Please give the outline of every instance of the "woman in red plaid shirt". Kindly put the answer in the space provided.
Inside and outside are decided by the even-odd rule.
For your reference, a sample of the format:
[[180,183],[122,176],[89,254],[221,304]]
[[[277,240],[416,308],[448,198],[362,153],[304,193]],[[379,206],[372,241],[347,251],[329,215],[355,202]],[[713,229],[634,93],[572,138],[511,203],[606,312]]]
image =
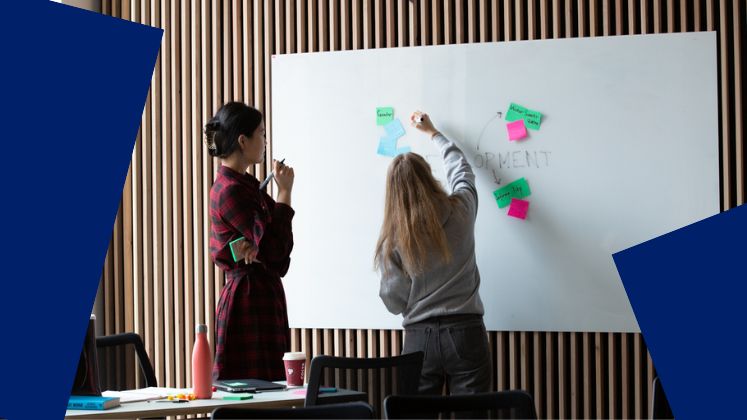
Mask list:
[[[213,375],[215,379],[243,379],[252,378],[270,380],[285,379],[282,356],[291,347],[285,296],[281,278],[288,270],[293,242],[291,223],[294,211],[290,206],[294,174],[293,169],[278,162],[273,161],[274,179],[278,188],[277,202],[260,189],[258,180],[246,172],[247,168],[264,160],[266,141],[262,114],[257,110],[240,102],[231,102],[224,105],[205,126],[205,139],[210,155],[221,158],[221,164],[210,192],[210,218],[211,224],[210,253],[214,263],[225,272],[226,280],[216,311],[217,340]],[[241,257],[237,263],[233,259],[229,243],[241,237],[245,238],[237,248]]]

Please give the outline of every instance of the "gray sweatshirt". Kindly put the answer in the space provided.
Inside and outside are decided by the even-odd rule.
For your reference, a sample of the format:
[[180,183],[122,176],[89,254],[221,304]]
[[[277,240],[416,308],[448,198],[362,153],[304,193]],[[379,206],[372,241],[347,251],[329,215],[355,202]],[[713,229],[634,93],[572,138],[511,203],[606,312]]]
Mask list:
[[[474,314],[484,315],[484,308],[479,295],[480,277],[476,264],[475,251],[474,229],[477,210],[477,193],[475,183],[475,176],[463,153],[456,145],[441,134],[437,134],[433,139],[443,156],[449,187],[452,192],[451,196],[456,198],[442,209],[441,220],[452,255],[450,263],[443,263],[435,251],[429,252],[424,273],[411,277],[399,269],[400,261],[388,265],[390,269],[386,275],[382,274],[380,286],[380,297],[389,311],[394,314],[403,314],[403,327],[437,316]],[[399,258],[398,254],[393,258]]]

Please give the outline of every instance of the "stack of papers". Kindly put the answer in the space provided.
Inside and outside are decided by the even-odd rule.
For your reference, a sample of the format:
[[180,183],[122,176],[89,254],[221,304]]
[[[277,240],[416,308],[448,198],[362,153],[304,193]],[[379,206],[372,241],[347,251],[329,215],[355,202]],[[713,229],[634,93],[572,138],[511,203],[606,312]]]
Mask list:
[[148,388],[120,391],[109,391],[109,390],[102,392],[102,396],[111,397],[119,397],[121,403],[126,403],[144,401],[161,399],[166,398],[168,395],[165,388],[149,387]]

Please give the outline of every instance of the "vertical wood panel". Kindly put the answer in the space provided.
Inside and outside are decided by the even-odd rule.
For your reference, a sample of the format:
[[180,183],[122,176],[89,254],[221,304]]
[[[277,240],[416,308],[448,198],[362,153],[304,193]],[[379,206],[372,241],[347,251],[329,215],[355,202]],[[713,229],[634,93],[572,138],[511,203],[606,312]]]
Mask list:
[[647,406],[644,391],[646,389],[644,384],[645,378],[643,374],[644,369],[645,357],[640,350],[642,346],[642,340],[639,334],[634,337],[634,381],[637,385],[634,392],[634,416],[637,418],[643,418],[647,416]]
[[622,0],[615,0],[615,34],[620,35],[624,34],[623,15]]
[[631,380],[631,373],[630,354],[628,349],[630,344],[630,334],[623,333],[621,336],[621,397],[622,401],[621,418],[631,418],[631,399],[629,390],[633,384]]
[[605,36],[609,36],[613,34],[612,21],[611,19],[612,7],[613,6],[610,1],[602,2],[601,18],[602,22],[602,34]]
[[504,35],[503,40],[507,41],[519,39],[514,36],[513,30],[515,21],[513,17],[513,0],[504,0],[504,6],[503,21]]
[[385,30],[386,37],[384,45],[388,48],[394,48],[397,44],[397,36],[396,34],[398,25],[395,16],[396,11],[395,4],[395,0],[386,0],[386,10],[384,26]]
[[[329,3],[324,1],[323,1],[318,4],[318,16],[319,21],[318,34],[320,44],[319,51],[330,51],[330,34],[329,30],[330,16]],[[275,32],[273,31],[269,31],[269,35]]]
[[479,10],[477,12],[477,19],[479,19],[479,42],[487,42],[489,39],[488,35],[489,25],[488,0],[479,0],[478,6]]
[[364,48],[369,49],[376,48],[375,40],[374,19],[374,8],[373,1],[377,0],[363,0],[363,30]]
[[582,353],[583,365],[583,394],[584,398],[583,417],[587,419],[592,418],[593,415],[592,410],[593,396],[592,379],[593,379],[591,367],[592,365],[590,347],[592,344],[590,338],[590,333],[582,333],[583,339]]
[[570,391],[570,405],[571,409],[570,418],[576,419],[581,416],[580,404],[579,402],[582,397],[580,394],[579,385],[580,380],[579,373],[582,354],[580,350],[579,343],[580,338],[578,333],[572,333],[570,340]]
[[[542,402],[544,397],[544,382],[542,376],[542,371],[540,367],[542,366],[542,359],[545,354],[544,349],[541,343],[542,338],[542,334],[538,332],[534,332],[532,333],[533,371],[533,379],[534,389],[533,396],[536,401]],[[537,413],[539,418],[545,417],[543,407],[544,409],[544,404],[539,404]]]
[[381,48],[385,46],[384,37],[384,32],[382,28],[382,25],[384,21],[383,0],[373,0],[373,32],[374,40],[373,44],[375,48]]
[[735,205],[738,206],[744,204],[745,200],[747,177],[745,173],[745,159],[747,159],[744,150],[744,117],[742,105],[743,98],[742,85],[742,78],[743,74],[741,62],[742,58],[742,36],[743,31],[742,26],[744,22],[743,12],[744,2],[737,1],[732,4],[733,8],[732,17],[733,46],[731,55],[733,60],[734,87],[732,92],[733,96],[733,103],[735,127],[735,146],[734,151],[736,171],[735,177],[735,186],[736,190]]
[[618,362],[619,352],[616,346],[615,334],[607,334],[607,346],[608,350],[607,355],[607,392],[606,392],[608,399],[608,418],[620,418],[618,400],[620,391],[618,387],[619,377],[618,378],[616,363]]
[[732,198],[732,186],[733,184],[731,174],[733,170],[731,159],[732,152],[731,137],[731,118],[729,110],[730,100],[728,80],[730,76],[729,59],[729,37],[727,31],[723,30],[728,21],[728,5],[726,0],[720,0],[719,5],[719,32],[720,66],[721,100],[721,120],[722,182],[723,200],[722,205],[724,210],[731,208]]
[[502,30],[502,25],[500,16],[501,10],[500,4],[496,2],[491,2],[491,11],[490,15],[491,25],[491,40],[496,42],[501,40]]
[[527,4],[527,21],[528,39],[533,40],[539,37],[539,33],[537,23],[537,12],[534,1],[529,1]]
[[675,32],[675,23],[674,4],[674,0],[667,0],[667,8],[666,19],[667,23],[666,28],[667,26],[667,32]]
[[181,12],[181,4],[176,1],[171,1],[170,25],[172,29],[171,49],[172,55],[171,78],[171,94],[172,110],[171,114],[172,128],[169,135],[172,139],[171,159],[172,163],[169,184],[171,184],[171,235],[170,240],[172,244],[172,272],[167,281],[173,285],[172,293],[168,298],[173,300],[172,306],[174,317],[173,322],[170,326],[172,338],[173,360],[174,371],[173,379],[176,386],[186,386],[186,379],[184,375],[186,368],[185,364],[187,350],[184,341],[184,277],[184,269],[183,248],[184,222],[182,210],[183,201],[182,186],[184,179],[182,169],[185,156],[182,155],[183,134],[182,119],[182,84],[183,66],[181,50],[183,33],[181,31],[183,19]]
[[588,36],[586,29],[586,26],[588,22],[587,19],[586,5],[584,0],[577,0],[577,17],[578,33],[578,37],[584,37]]
[[525,5],[524,0],[514,0],[514,25],[515,31],[513,39],[518,40],[522,40],[526,39],[524,33],[526,26],[526,9]]
[[466,16],[467,20],[466,29],[467,27],[467,33],[466,42],[475,43],[479,41],[479,36],[478,32],[479,28],[477,14],[477,0],[467,0],[466,9],[467,7],[467,12]]
[[[162,101],[165,96],[163,92],[163,84],[169,40],[166,30],[162,42],[161,52],[155,72],[158,76],[154,85],[156,93],[156,100],[154,106],[155,122],[154,127],[154,140],[152,144],[153,162],[153,212],[154,218],[153,233],[154,255],[153,261],[154,269],[154,296],[155,316],[154,321],[155,353],[154,368],[160,383],[165,384],[165,357],[163,324],[165,319],[164,314],[163,262],[164,258],[162,246],[163,242],[162,169],[162,143],[163,136],[162,125],[165,106]],[[163,27],[161,10],[163,6],[155,2],[153,19],[157,26]]]
[[409,22],[409,46],[419,45],[420,42],[418,37],[419,35],[419,26],[420,24],[418,11],[416,3],[417,2],[407,1],[407,5]]
[[596,403],[596,418],[605,418],[606,416],[605,410],[606,400],[606,387],[604,371],[604,340],[605,334],[598,332],[594,334],[594,349],[595,371],[595,381],[596,387],[595,391]]
[[396,20],[398,41],[397,46],[402,47],[408,46],[413,44],[410,37],[412,31],[411,11],[414,6],[412,3],[406,0],[396,0],[397,8],[397,18]]
[[183,6],[183,24],[184,32],[182,50],[187,57],[184,61],[189,64],[184,66],[186,74],[182,81],[184,115],[185,119],[184,152],[186,157],[184,162],[184,172],[187,183],[184,189],[184,216],[185,242],[184,246],[185,264],[185,320],[184,334],[185,356],[185,374],[187,386],[192,386],[192,345],[194,341],[195,325],[201,322],[199,312],[204,306],[198,304],[198,257],[198,215],[199,203],[202,199],[199,192],[199,176],[197,164],[201,158],[200,152],[202,144],[201,139],[198,84],[202,81],[199,69],[199,52],[200,36],[198,24],[198,3],[193,1],[187,6]]
[[636,27],[636,23],[637,19],[636,18],[637,14],[636,10],[636,2],[633,0],[628,0],[628,29],[627,27],[628,34],[635,34],[639,33]]

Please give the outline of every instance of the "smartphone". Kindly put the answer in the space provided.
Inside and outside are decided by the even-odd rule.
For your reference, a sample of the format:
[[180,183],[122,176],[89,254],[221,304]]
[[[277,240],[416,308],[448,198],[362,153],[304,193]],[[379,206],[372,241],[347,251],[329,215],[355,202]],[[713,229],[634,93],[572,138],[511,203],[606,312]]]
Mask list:
[[230,241],[229,245],[234,262],[238,262],[238,261],[243,259],[244,257],[239,252],[239,247],[242,242],[247,240],[243,236],[231,242]]

